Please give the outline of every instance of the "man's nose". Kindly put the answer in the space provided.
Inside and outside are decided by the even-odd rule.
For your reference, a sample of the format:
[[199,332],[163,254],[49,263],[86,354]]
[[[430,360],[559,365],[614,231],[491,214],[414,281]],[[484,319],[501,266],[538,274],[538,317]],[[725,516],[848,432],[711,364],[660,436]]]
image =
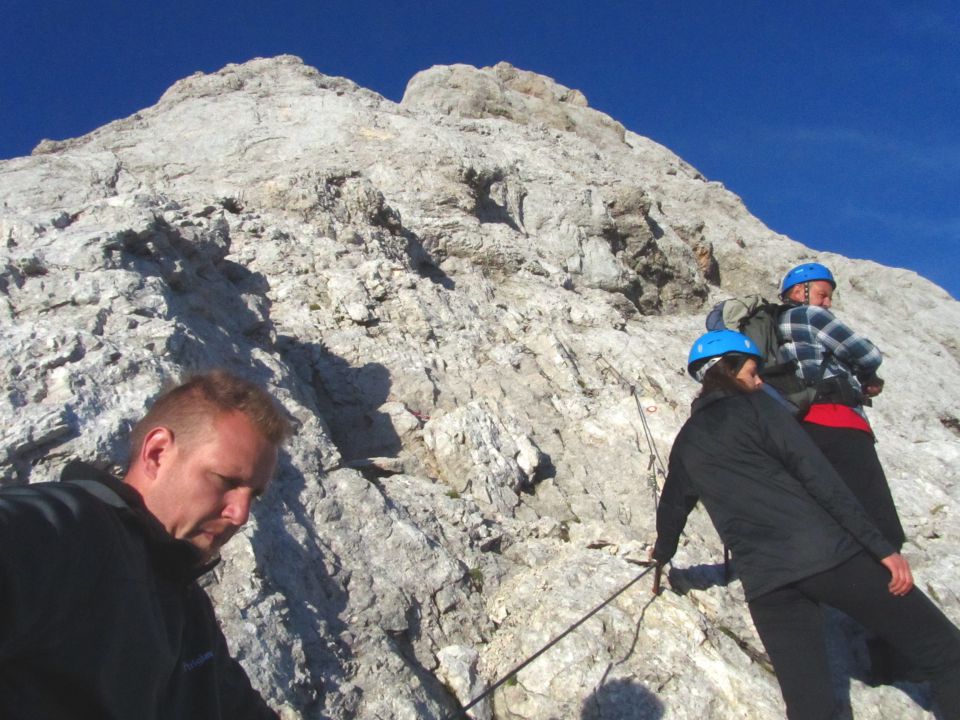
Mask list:
[[246,488],[239,488],[231,493],[227,500],[227,504],[224,511],[224,517],[238,527],[244,525],[249,519],[250,510],[253,499],[252,491]]

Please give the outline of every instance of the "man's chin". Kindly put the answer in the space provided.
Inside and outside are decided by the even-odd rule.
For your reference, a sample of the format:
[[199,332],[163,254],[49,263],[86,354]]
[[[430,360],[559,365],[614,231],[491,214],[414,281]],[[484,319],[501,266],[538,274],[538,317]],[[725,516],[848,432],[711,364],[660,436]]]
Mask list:
[[201,532],[190,539],[190,543],[197,549],[201,556],[204,563],[212,560],[219,556],[220,550],[230,536],[222,533],[206,532]]

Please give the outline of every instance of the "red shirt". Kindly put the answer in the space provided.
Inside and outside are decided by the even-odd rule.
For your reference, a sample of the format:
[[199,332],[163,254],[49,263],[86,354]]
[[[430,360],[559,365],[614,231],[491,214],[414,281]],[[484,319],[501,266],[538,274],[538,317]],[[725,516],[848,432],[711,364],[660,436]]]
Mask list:
[[872,430],[867,420],[852,408],[846,405],[830,403],[815,403],[810,408],[801,421],[825,426],[857,429],[872,434]]

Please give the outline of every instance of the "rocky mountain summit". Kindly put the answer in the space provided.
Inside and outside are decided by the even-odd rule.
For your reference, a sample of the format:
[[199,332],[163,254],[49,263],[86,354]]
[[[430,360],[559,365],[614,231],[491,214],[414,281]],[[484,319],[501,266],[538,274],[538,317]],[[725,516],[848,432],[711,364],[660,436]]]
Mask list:
[[[54,480],[65,462],[78,457],[117,470],[125,463],[127,430],[163,385],[192,371],[221,366],[265,383],[298,425],[274,483],[208,583],[226,634],[257,687],[286,718],[447,718],[638,575],[654,532],[655,491],[663,464],[697,387],[684,373],[686,353],[713,301],[753,291],[772,297],[782,272],[805,259],[827,262],[839,277],[836,312],[883,348],[886,389],[871,412],[919,585],[960,622],[960,388],[960,303],[911,272],[813,251],[767,228],[732,194],[662,147],[589,107],[582,93],[509,65],[433,67],[413,77],[400,104],[283,55],[192,76],[175,84],[151,107],[77,139],[42,142],[31,156],[0,163],[0,418],[0,483]],[[722,549],[704,511],[693,513],[665,593],[652,601],[649,577],[640,580],[471,710],[474,719],[780,718],[783,705],[735,581],[723,584]],[[842,617],[832,618],[838,688],[858,718],[932,718],[923,686],[866,687],[863,641]]]

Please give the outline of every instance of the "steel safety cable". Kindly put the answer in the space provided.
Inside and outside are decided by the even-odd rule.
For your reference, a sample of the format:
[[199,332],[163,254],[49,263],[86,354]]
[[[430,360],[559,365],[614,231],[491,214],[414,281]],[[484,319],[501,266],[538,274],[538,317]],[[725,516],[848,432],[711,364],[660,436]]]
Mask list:
[[[457,718],[467,718],[468,711],[508,681],[527,666],[601,610],[644,577],[657,566],[653,563],[644,562],[645,569],[630,581],[545,645],[539,650],[512,669],[486,690],[459,710],[445,716],[444,720],[453,720]],[[659,591],[659,567],[655,577],[654,592]]]

